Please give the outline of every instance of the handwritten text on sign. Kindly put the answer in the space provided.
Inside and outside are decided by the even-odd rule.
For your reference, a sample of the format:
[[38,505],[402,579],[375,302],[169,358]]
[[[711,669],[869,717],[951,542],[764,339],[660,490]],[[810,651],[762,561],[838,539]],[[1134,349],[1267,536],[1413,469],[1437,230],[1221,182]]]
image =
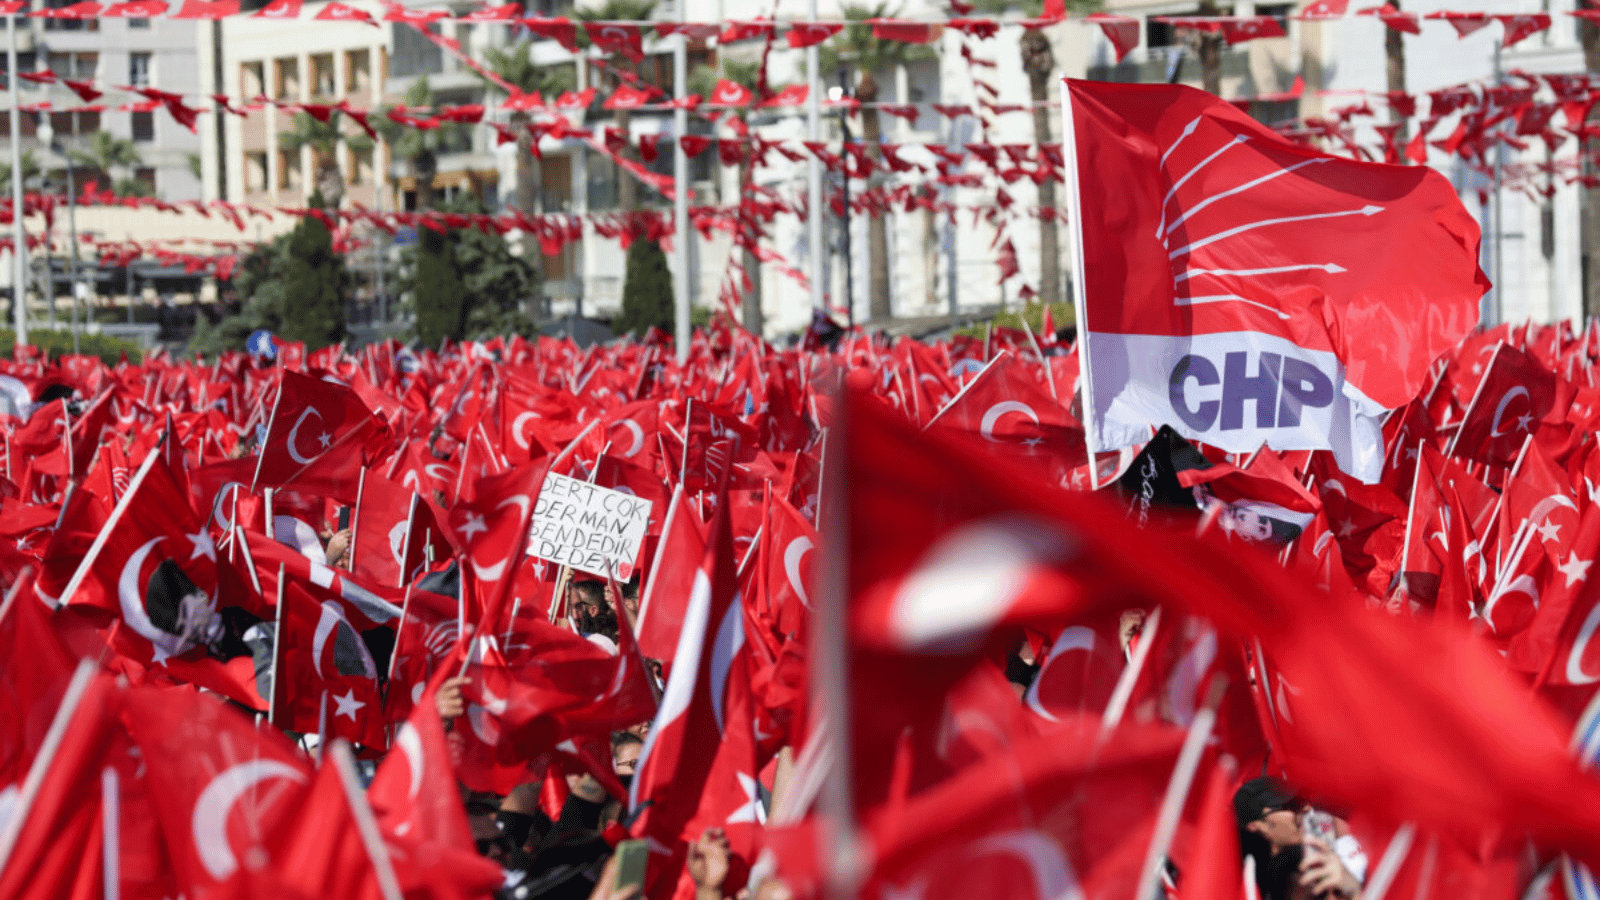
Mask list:
[[553,473],[547,475],[538,497],[532,520],[528,550],[529,555],[602,577],[609,575],[625,580],[631,577],[649,521],[652,503],[629,493],[598,486],[573,478]]

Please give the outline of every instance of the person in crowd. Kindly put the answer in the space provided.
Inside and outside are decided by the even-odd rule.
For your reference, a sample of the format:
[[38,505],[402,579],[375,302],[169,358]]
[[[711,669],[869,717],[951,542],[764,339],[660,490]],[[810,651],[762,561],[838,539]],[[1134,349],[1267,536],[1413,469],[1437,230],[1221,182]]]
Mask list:
[[[1304,862],[1317,872],[1316,880],[1323,885],[1343,884],[1339,871],[1355,880],[1357,894],[1367,872],[1367,859],[1358,841],[1349,834],[1342,821],[1333,819],[1337,836],[1332,848],[1313,838],[1308,841],[1302,829],[1303,816],[1310,806],[1280,779],[1265,776],[1248,781],[1237,790],[1233,799],[1241,851],[1248,867],[1254,870],[1255,879],[1263,897],[1267,896],[1270,874],[1291,863],[1277,859],[1291,851],[1301,855],[1301,846],[1315,840],[1316,845],[1331,851],[1332,863],[1315,854]],[[1298,871],[1302,857],[1292,863]]]
[[1362,885],[1342,862],[1338,854],[1321,841],[1309,838],[1305,843],[1287,847],[1269,861],[1261,881],[1262,900],[1354,900],[1360,895]]
[[621,731],[613,734],[611,739],[614,767],[618,778],[625,786],[629,786],[636,771],[637,763],[643,748],[643,738],[628,731]]

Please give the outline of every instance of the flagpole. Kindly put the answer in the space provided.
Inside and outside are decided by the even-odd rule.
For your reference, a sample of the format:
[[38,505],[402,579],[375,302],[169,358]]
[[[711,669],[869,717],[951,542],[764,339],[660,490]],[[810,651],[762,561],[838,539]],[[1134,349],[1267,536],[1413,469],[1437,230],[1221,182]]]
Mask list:
[[375,876],[384,900],[404,900],[387,850],[370,807],[357,778],[349,743],[341,738],[336,740],[324,755],[324,759],[334,765],[364,848],[373,866]]
[[[821,795],[821,808],[831,826],[822,830],[825,891],[830,900],[852,900],[857,896],[865,865],[857,835],[853,793],[852,736],[848,662],[845,623],[847,606],[849,523],[846,507],[838,501],[848,496],[847,472],[835,465],[826,505],[829,517],[820,525],[827,540],[823,541],[824,563],[816,612],[813,618],[817,689],[812,698],[814,721],[828,721],[833,739],[831,757]],[[837,441],[833,443],[836,458],[842,451]],[[840,422],[848,429],[848,414]]]
[[[688,154],[681,139],[688,130],[688,110],[680,101],[673,113],[673,129],[679,140],[674,141],[674,205],[673,212],[676,266],[673,274],[675,302],[674,318],[675,352],[680,364],[687,363],[691,333],[690,260],[689,248],[692,231],[689,226],[689,165]],[[687,34],[680,34],[673,44],[672,59],[675,93],[678,100],[683,102],[688,97]]]
[[120,787],[117,770],[111,766],[107,766],[101,772],[102,802],[102,840],[103,900],[120,900]]
[[[807,223],[810,270],[810,292],[812,311],[825,310],[825,294],[823,234],[824,212],[822,161],[816,154],[809,154],[807,168]],[[814,42],[806,48],[805,59],[808,87],[806,118],[808,139],[815,145],[821,144],[821,105],[822,83],[820,73],[820,49]],[[818,16],[818,0],[809,0],[809,17],[814,21]]]
[[79,661],[43,741],[25,778],[10,816],[0,828],[0,871],[4,871],[35,801],[43,785],[43,781],[57,753],[80,703],[94,676],[97,662],[86,658]]
[[11,182],[13,222],[13,312],[15,336],[14,341],[17,346],[25,346],[28,342],[26,315],[27,264],[26,259],[26,231],[24,221],[24,207],[25,203],[21,147],[20,98],[19,94],[16,23],[18,11],[6,16],[8,45],[7,53],[8,65],[7,70],[11,103],[9,114],[12,177]]
[[97,535],[58,600],[63,603],[69,601],[76,593],[94,562],[102,551],[112,531],[121,520],[142,482],[161,454],[153,451],[146,458],[130,482],[129,486]]
[[1073,297],[1077,334],[1076,345],[1079,357],[1079,389],[1081,401],[1081,418],[1085,431],[1091,490],[1098,490],[1100,486],[1096,454],[1101,450],[1092,385],[1092,367],[1088,350],[1089,336],[1086,293],[1088,282],[1085,270],[1081,209],[1080,176],[1076,144],[1076,130],[1070,84],[1063,78],[1062,85],[1063,147],[1065,159],[1069,241],[1077,282]]
[[1140,632],[1138,644],[1128,664],[1119,678],[1102,717],[1101,732],[1102,737],[1114,730],[1121,720],[1160,626],[1162,610],[1158,605],[1146,619]]
[[1160,896],[1158,892],[1162,863],[1171,847],[1183,809],[1216,720],[1216,710],[1227,687],[1227,677],[1219,675],[1211,684],[1204,706],[1196,712],[1178,756],[1174,771],[1156,818],[1155,830],[1146,856],[1134,898],[1146,898]]
[[279,563],[274,626],[274,637],[270,694],[268,698],[269,707],[267,719],[268,724],[277,726],[276,714],[277,698],[280,692],[280,664],[283,653],[283,626],[285,614],[285,563]]
[[1398,875],[1399,870],[1410,850],[1415,836],[1415,825],[1411,823],[1404,823],[1396,830],[1360,896],[1360,900],[1382,900]]
[[[349,525],[350,534],[346,551],[343,569],[354,572],[354,559],[359,529],[361,507],[364,496],[364,486],[367,469],[364,465],[360,470],[358,476],[358,491],[355,505],[351,513]],[[402,560],[402,570],[404,565]]]

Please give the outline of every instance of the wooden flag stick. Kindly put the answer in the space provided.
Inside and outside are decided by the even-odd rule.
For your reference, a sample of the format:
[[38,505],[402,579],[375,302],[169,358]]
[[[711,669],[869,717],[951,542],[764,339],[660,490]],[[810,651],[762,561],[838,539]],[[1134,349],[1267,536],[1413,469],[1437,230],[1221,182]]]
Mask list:
[[43,785],[43,781],[58,752],[77,709],[95,674],[97,663],[89,659],[82,659],[76,668],[43,741],[24,780],[11,815],[0,829],[0,871],[4,870],[16,845],[23,827]]
[[384,900],[404,900],[386,847],[356,773],[349,743],[341,738],[335,740],[324,755],[325,764],[334,764],[364,848],[373,866],[374,873]]

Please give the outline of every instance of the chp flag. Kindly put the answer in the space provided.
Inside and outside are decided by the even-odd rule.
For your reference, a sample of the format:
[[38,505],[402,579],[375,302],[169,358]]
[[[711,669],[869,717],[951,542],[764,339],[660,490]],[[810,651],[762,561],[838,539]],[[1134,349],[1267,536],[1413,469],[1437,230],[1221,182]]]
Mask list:
[[1432,363],[1477,324],[1479,299],[1489,286],[1477,263],[1480,231],[1445,178],[1430,169],[1355,162],[1291,143],[1212,94],[1179,85],[1113,84],[1067,79],[1064,87],[1074,251],[1082,282],[1077,312],[1086,336],[1083,351],[1084,418],[1090,452],[1114,451],[1149,439],[1151,427],[1168,424],[1185,437],[1241,454],[1264,444],[1278,450],[1327,449],[1345,472],[1371,483],[1381,472],[1384,453],[1378,417],[1417,394]]

